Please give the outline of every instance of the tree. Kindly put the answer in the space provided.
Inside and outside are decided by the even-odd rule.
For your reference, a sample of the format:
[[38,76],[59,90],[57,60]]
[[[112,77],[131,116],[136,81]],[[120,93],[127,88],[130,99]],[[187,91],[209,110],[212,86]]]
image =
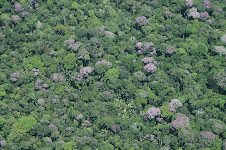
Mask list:
[[111,68],[113,69],[109,69],[107,72],[106,71],[104,76],[105,78],[103,79],[107,80],[110,80],[114,78],[118,78],[120,74],[119,71],[119,69],[117,68]]
[[76,64],[77,58],[76,58],[74,53],[68,53],[63,59],[63,63],[65,68],[67,69],[71,69],[75,68]]
[[6,123],[6,120],[5,119],[1,117],[0,120],[0,130],[2,131],[3,128]]
[[64,35],[67,30],[67,27],[63,25],[56,25],[58,26],[54,27],[55,32],[58,34]]
[[77,143],[75,142],[67,142],[63,144],[63,150],[73,150],[77,147]]
[[35,118],[31,116],[26,116],[28,117],[21,117],[18,121],[18,123],[28,131],[30,131],[32,128],[37,122]]
[[0,88],[0,99],[2,99],[2,96],[3,98],[6,94],[6,93],[3,87],[1,85]]
[[114,150],[114,146],[112,144],[108,143],[103,143],[102,145],[97,148],[100,150],[106,150],[106,149],[110,150]]
[[73,2],[71,6],[72,9],[78,10],[80,7],[80,6],[77,2]]
[[32,68],[37,68],[38,69],[43,67],[44,65],[44,64],[41,59],[39,55],[35,55],[32,57],[28,57],[26,60],[25,58],[22,65],[25,69],[30,70],[34,69]]

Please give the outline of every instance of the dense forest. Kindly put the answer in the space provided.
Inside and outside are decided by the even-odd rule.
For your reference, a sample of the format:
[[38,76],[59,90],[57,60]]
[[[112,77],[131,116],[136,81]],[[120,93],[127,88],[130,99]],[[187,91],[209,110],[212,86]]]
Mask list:
[[226,0],[0,0],[0,119],[0,149],[9,150],[146,150],[226,150],[226,60]]

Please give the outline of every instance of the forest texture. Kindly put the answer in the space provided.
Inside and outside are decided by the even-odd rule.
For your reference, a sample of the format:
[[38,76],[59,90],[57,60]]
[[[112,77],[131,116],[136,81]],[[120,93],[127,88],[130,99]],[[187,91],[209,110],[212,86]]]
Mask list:
[[94,0],[0,0],[0,119],[0,149],[11,150],[118,150],[226,150],[226,114],[225,110],[226,90],[226,0]]

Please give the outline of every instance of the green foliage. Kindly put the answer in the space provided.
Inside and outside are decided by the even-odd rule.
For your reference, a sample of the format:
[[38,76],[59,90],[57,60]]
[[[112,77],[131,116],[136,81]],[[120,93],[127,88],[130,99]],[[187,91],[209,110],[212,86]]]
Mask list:
[[4,118],[0,117],[0,130],[2,130],[2,129],[6,123],[6,120]]
[[5,13],[1,14],[1,20],[6,24],[9,20],[10,22],[10,18],[9,14],[3,14]]
[[[139,0],[76,0],[0,0],[0,64],[0,142],[6,140],[5,146],[1,145],[2,149],[72,150],[77,149],[87,150],[91,149],[106,150],[168,149],[183,150],[210,149],[217,150],[222,149],[223,143],[226,136],[225,127],[225,70],[226,64],[223,52],[226,45],[222,37],[225,33],[225,4],[218,0],[211,2],[211,8],[205,8],[204,0],[195,0],[191,7],[186,6],[186,0],[167,0],[163,1],[153,0],[149,1]],[[170,126],[174,118],[174,113],[170,112],[168,104],[171,99],[179,99],[184,105],[177,109],[177,113],[181,113],[189,117],[190,130],[171,130]],[[143,73],[145,64],[141,60],[146,57],[153,57],[156,61],[157,71],[153,73]],[[216,136],[215,141],[208,145],[200,141],[199,135],[201,131],[213,132]],[[147,119],[144,113],[152,107],[159,108],[162,113],[155,119]],[[192,7],[195,7],[199,13],[207,12],[209,16],[205,19],[188,17]],[[149,45],[141,45],[150,42],[154,43],[151,47],[156,48],[156,54],[152,55],[148,51],[141,53]],[[65,78],[63,83],[57,83],[52,75],[56,73],[60,74]],[[91,74],[80,73],[80,69],[88,66],[95,69]],[[150,24],[140,26],[137,19],[146,17]],[[169,46],[173,46],[177,51],[171,54],[165,49]],[[23,76],[19,77],[11,78],[13,72],[20,72]],[[71,47],[65,45],[65,40],[73,39],[77,42],[69,41]],[[80,75],[81,82],[76,79],[76,73]],[[106,98],[105,91],[111,92],[110,96]],[[75,51],[77,43],[82,45]],[[106,64],[94,65],[99,61]],[[43,81],[38,84],[39,79]]]
[[77,143],[75,142],[67,142],[63,144],[63,150],[72,150],[76,149],[77,145]]
[[102,129],[106,128],[109,129],[112,124],[113,126],[114,122],[113,118],[107,117],[103,117],[102,119],[98,120],[98,124],[97,122],[98,127]]
[[71,6],[71,8],[76,10],[80,8],[80,6],[77,2],[73,2]]
[[123,56],[123,62],[126,67],[131,71],[132,71],[134,66],[133,59],[135,59],[135,55],[129,55],[131,54]]
[[89,18],[88,18],[87,22],[88,28],[93,28],[99,26],[101,26],[103,24],[100,19],[94,16]]
[[24,137],[26,135],[27,129],[20,124],[20,123],[17,122],[13,124],[11,131],[12,132],[8,135],[7,140],[11,142],[15,142],[17,143],[21,141]]
[[116,22],[112,22],[110,21],[105,23],[106,27],[107,30],[112,32],[115,33],[119,31],[120,31],[120,30],[117,23]]
[[54,85],[56,94],[59,94],[63,92],[65,88],[63,87],[66,87],[58,83],[57,83],[55,84]]
[[212,132],[219,135],[220,134],[226,131],[226,126],[224,122],[223,121],[214,119],[211,119],[207,121],[208,125],[207,123],[205,129],[209,131],[213,131]]
[[53,148],[51,147],[45,147],[38,149],[39,150],[53,150]]
[[43,67],[44,65],[44,64],[41,60],[40,56],[36,55],[32,56],[34,57],[29,57],[24,60],[22,65],[25,69],[32,70],[34,68],[38,68],[36,69]]
[[77,58],[76,58],[74,53],[68,53],[63,59],[63,63],[65,68],[68,69],[74,69],[76,65]]
[[0,100],[4,95],[5,97],[6,93],[2,86],[0,86]]
[[0,105],[4,106],[8,106],[7,105],[4,101],[0,101]]
[[143,124],[138,122],[133,123],[130,127],[130,131],[131,129],[132,134],[137,134],[142,130],[143,126]]
[[119,69],[117,68],[113,68],[111,69],[110,69],[106,72],[105,73],[104,78],[105,76],[105,80],[110,80],[112,78],[118,78],[120,74]]
[[198,48],[200,53],[202,54],[206,54],[208,51],[208,49],[206,45],[202,43],[198,43]]
[[18,121],[18,123],[28,131],[30,131],[32,128],[37,122],[35,118],[31,116],[26,116],[28,117],[21,117]]
[[164,105],[160,107],[161,113],[161,117],[166,118],[170,118],[170,117],[174,115],[172,114],[174,113],[170,112],[168,105]]
[[99,73],[97,74],[102,74],[106,72],[107,72],[107,70],[111,68],[111,66],[104,64],[100,64],[96,66],[95,67],[95,72]]
[[108,143],[104,143],[103,145],[98,147],[98,150],[106,150],[106,149],[110,150],[114,150],[114,146],[112,144]]
[[67,27],[63,25],[56,25],[58,26],[54,27],[55,32],[58,34],[65,34],[65,33],[67,29]]

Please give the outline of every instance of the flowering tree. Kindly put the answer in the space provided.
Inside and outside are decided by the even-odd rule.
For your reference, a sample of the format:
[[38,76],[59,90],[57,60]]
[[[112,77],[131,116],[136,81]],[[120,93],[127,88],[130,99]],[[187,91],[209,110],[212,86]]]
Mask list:
[[17,15],[12,15],[11,20],[14,21],[18,21],[22,19]]
[[1,148],[5,147],[6,143],[6,141],[5,140],[1,140],[0,143]]
[[48,88],[49,87],[48,84],[43,84],[42,87],[44,88]]
[[41,86],[42,81],[43,82],[41,79],[37,79],[35,83],[34,89],[35,87],[36,90],[40,90],[45,93],[49,91],[47,88],[49,87],[48,84],[42,84]]
[[210,25],[213,21],[213,19],[208,19],[207,21]]
[[56,82],[60,83],[61,85],[65,80],[65,78],[62,74],[58,73],[53,73],[52,78],[53,81]]
[[199,141],[198,146],[201,147],[209,147],[214,143],[212,142],[216,142],[215,141],[217,137],[218,136],[213,133],[209,131],[201,131],[199,136],[198,139]]
[[86,127],[91,126],[91,124],[87,119],[85,122],[84,120],[84,125],[82,126],[88,126]]
[[221,55],[226,55],[226,48],[223,46],[215,46],[214,45],[213,50]]
[[187,7],[191,7],[193,5],[194,1],[192,0],[186,0],[186,5]]
[[86,67],[84,67],[80,69],[80,73],[76,73],[78,72],[74,73],[73,77],[72,75],[72,80],[76,80],[80,83],[81,83],[83,79],[87,78],[90,73],[92,73],[92,72],[94,69],[92,67],[88,66]]
[[143,68],[148,72],[154,73],[157,69],[158,68],[154,65],[157,64],[157,60],[156,62],[155,59],[151,57],[146,57],[142,59],[142,62],[147,63],[149,64],[146,64]]
[[226,90],[226,73],[224,72],[218,72],[214,74],[214,79],[217,83],[218,87],[224,90]]
[[[38,29],[41,29],[42,28],[42,24],[39,20],[36,25],[37,30]],[[52,49],[51,51],[53,51]],[[51,55],[53,55],[52,53]]]
[[148,72],[154,73],[157,69],[157,67],[152,63],[148,63],[150,64],[145,65],[143,68]]
[[78,56],[79,54],[79,59],[85,60],[86,61],[90,60],[90,55],[88,51],[84,49],[83,49],[79,51]]
[[173,130],[180,128],[178,127],[185,129],[191,129],[190,125],[189,127],[189,123],[190,119],[184,114],[178,113],[175,115],[175,120],[172,121],[171,124],[170,128]]
[[138,42],[136,45],[137,48],[140,49],[142,48],[143,44],[144,43]]
[[189,12],[188,17],[191,17],[195,19],[199,19],[200,18],[200,14],[197,10],[197,8],[193,7]]
[[107,66],[112,66],[112,63],[105,60],[101,60],[103,61],[97,61],[95,64],[95,66],[102,64],[109,65]]
[[96,73],[101,74],[105,72],[112,67],[112,63],[108,61],[104,60],[100,60],[102,61],[97,61],[95,64],[95,72],[98,72]]
[[209,16],[208,12],[201,12],[200,14],[200,18],[198,19],[205,20],[209,17]]
[[73,39],[69,39],[64,41],[64,46],[66,46],[70,48],[75,42],[75,40]]
[[148,134],[142,137],[145,139],[149,138],[151,142],[153,141],[156,136],[154,135],[150,135]]
[[35,69],[35,68],[31,70],[34,72],[35,76],[37,76],[39,72],[39,69]]
[[110,38],[111,39],[115,37],[115,34],[109,31],[104,31],[106,37]]
[[160,123],[163,121],[163,118],[156,118],[156,121]]
[[15,5],[15,9],[13,9],[17,12],[20,12],[24,10],[21,4],[19,4],[19,3]]
[[47,127],[50,129],[56,131],[58,130],[58,127],[53,124],[51,124]]
[[72,80],[77,80],[80,84],[83,79],[84,75],[81,73],[76,73],[72,76]]
[[176,50],[174,47],[170,46],[166,47],[165,53],[166,52],[168,54],[172,54],[177,51]]
[[204,5],[206,9],[209,9],[211,6],[211,2],[208,0],[203,0]]
[[226,43],[226,34],[225,34],[221,36],[220,40],[225,43]]
[[37,8],[38,6],[39,5],[37,0],[27,0],[27,2],[30,8]]
[[156,62],[155,59],[152,57],[146,57],[141,60],[143,63],[150,63],[157,64],[157,60]]
[[155,118],[156,116],[161,115],[161,112],[159,108],[155,108],[153,107],[149,109],[144,115],[144,117],[150,119],[150,120]]
[[108,101],[112,99],[112,95],[111,92],[107,91],[103,91],[105,92],[100,93],[100,96],[101,100],[106,101]]
[[80,69],[80,74],[82,74],[84,76],[88,76],[88,74],[92,73],[93,69],[92,67],[88,66],[86,67],[84,67]]
[[77,42],[76,43],[74,39],[68,39],[70,40],[65,40],[64,42],[64,46],[69,48],[70,49],[74,51],[77,51],[78,49],[82,44],[83,43]]
[[206,128],[208,131],[212,131],[214,133],[219,135],[225,131],[226,131],[226,126],[223,121],[215,119],[211,119],[209,120],[208,120],[206,124]]
[[83,114],[79,113],[81,114],[77,115],[76,119],[78,120],[83,119]]
[[136,17],[136,21],[140,27],[141,26],[148,25],[149,23],[149,21],[146,17],[142,16],[137,18]]
[[170,11],[166,11],[165,13],[166,17],[170,17],[170,18],[174,16]]
[[45,104],[45,100],[43,98],[39,98],[41,99],[38,99],[37,103],[42,106]]
[[60,102],[59,98],[55,95],[54,97],[48,97],[48,100],[51,101],[56,104],[56,103],[60,103]]
[[120,126],[115,124],[111,125],[110,129],[111,127],[111,129],[114,133],[118,133],[120,130]]
[[16,82],[18,78],[23,78],[22,74],[18,72],[16,72],[11,74],[10,75],[10,79],[12,82]]
[[179,99],[172,99],[170,103],[169,102],[168,106],[171,112],[175,113],[176,112],[176,108],[177,109],[182,106],[183,106],[183,105]]
[[155,45],[151,42],[145,42],[143,43],[139,42],[136,44],[136,48],[138,49],[138,54],[140,54],[145,53],[143,54],[149,53],[152,57],[152,55],[156,54],[156,50],[153,46]]
[[40,85],[42,82],[42,80],[41,79],[37,79],[35,83],[35,89],[37,89],[41,90],[42,88],[42,86]]

